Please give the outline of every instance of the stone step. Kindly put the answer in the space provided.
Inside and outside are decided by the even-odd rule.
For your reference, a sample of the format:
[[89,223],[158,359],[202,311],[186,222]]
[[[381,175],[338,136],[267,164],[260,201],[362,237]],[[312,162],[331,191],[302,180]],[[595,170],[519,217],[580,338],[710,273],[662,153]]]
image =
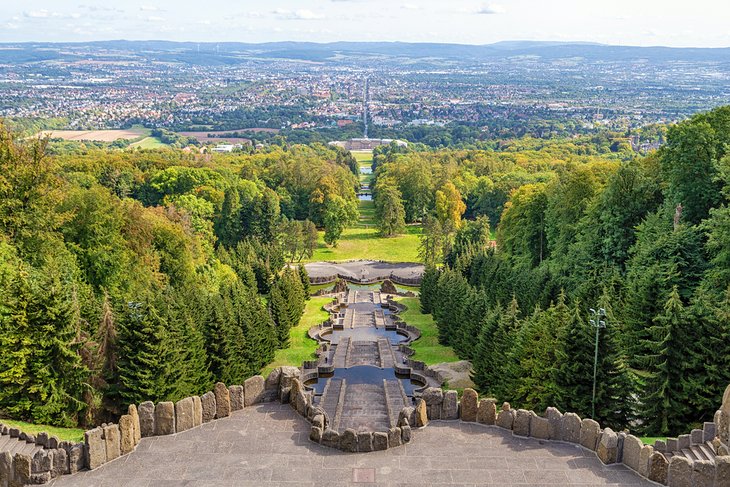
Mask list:
[[335,368],[345,368],[347,359],[348,351],[350,347],[350,337],[342,337],[339,342],[336,346],[332,359],[332,363]]
[[384,388],[389,416],[390,426],[393,427],[397,425],[399,413],[405,407],[404,394],[402,384],[397,380],[384,380]]
[[686,458],[693,463],[697,461],[704,461],[708,460],[714,463],[716,454],[710,442],[706,442],[708,443],[691,445],[690,447],[665,453],[668,460],[675,456],[681,456]]
[[341,418],[339,425],[340,431],[350,428],[360,431],[387,431],[390,426],[390,417],[386,407],[385,390],[381,384],[353,384],[347,386]]
[[704,458],[705,459],[710,460],[714,462],[714,458],[716,455],[713,449],[707,445],[705,444],[700,444],[695,446],[697,450],[701,452],[703,454]]
[[32,455],[43,448],[42,447],[33,443],[29,443],[23,440],[23,441],[16,438],[12,438],[8,435],[0,436],[0,452],[8,452],[13,455],[16,453],[26,453]]
[[386,338],[379,338],[377,342],[380,366],[382,368],[393,368],[395,365],[395,360],[391,346],[389,340]]
[[320,405],[325,412],[330,423],[333,425],[340,399],[340,392],[343,386],[343,380],[334,378],[329,380],[326,386],[321,400],[320,401]]

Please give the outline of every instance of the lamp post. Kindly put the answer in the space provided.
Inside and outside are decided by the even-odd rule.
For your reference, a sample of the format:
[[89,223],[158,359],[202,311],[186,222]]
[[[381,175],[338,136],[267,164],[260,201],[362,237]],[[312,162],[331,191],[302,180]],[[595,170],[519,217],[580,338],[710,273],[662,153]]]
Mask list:
[[595,418],[596,387],[597,377],[598,348],[599,340],[599,330],[606,327],[606,312],[604,308],[600,308],[596,310],[591,307],[590,312],[591,316],[590,323],[595,329],[595,347],[594,364],[593,379],[592,402],[592,418]]

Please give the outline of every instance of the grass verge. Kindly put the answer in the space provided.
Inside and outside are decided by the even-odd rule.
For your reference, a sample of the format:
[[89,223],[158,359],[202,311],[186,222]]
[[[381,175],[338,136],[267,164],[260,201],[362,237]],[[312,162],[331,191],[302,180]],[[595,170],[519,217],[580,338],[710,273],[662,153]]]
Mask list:
[[646,445],[654,445],[654,444],[657,440],[666,441],[666,437],[640,437],[639,439]]
[[51,436],[55,436],[64,441],[79,442],[84,440],[84,430],[77,428],[64,428],[45,425],[40,425],[7,419],[0,419],[0,422],[9,426],[17,428],[26,433],[36,435],[41,432],[46,432]]
[[365,259],[370,260],[380,260],[392,262],[419,262],[418,251],[422,230],[420,226],[408,226],[405,234],[388,238],[381,237],[375,227],[352,227],[345,230],[337,247],[328,247],[324,242],[322,231],[319,236],[318,245],[311,259],[305,262],[330,261],[341,261]]
[[398,315],[407,323],[417,327],[421,330],[421,337],[410,345],[416,352],[412,359],[422,361],[429,365],[446,362],[454,362],[460,360],[451,347],[441,345],[438,341],[438,330],[432,316],[421,313],[420,308],[420,300],[416,297],[399,297],[395,299],[406,306],[407,310]]
[[314,353],[317,348],[318,344],[307,335],[307,331],[313,326],[324,322],[330,315],[321,307],[331,301],[332,297],[312,297],[306,304],[304,313],[298,325],[290,330],[290,343],[288,348],[278,350],[275,355],[274,361],[262,370],[262,374],[265,378],[274,368],[281,366],[301,366],[305,360],[310,360],[315,358]]

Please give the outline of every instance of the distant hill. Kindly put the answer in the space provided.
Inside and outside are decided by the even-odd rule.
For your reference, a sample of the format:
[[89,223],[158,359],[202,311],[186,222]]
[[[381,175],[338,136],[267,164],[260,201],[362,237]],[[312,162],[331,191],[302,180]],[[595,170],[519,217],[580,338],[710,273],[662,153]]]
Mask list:
[[100,56],[106,57],[125,54],[131,54],[150,60],[206,65],[213,64],[234,64],[251,58],[288,59],[317,62],[342,63],[375,57],[398,59],[436,59],[467,62],[497,60],[521,56],[534,56],[547,60],[570,58],[583,58],[590,61],[622,61],[645,60],[652,62],[686,61],[691,62],[730,62],[730,48],[684,48],[617,46],[588,43],[575,43],[520,41],[509,41],[486,45],[474,45],[431,43],[380,42],[337,42],[333,43],[277,42],[256,44],[227,42],[211,43],[113,40],[83,43],[0,43],[0,63],[33,62],[51,60],[70,60]]

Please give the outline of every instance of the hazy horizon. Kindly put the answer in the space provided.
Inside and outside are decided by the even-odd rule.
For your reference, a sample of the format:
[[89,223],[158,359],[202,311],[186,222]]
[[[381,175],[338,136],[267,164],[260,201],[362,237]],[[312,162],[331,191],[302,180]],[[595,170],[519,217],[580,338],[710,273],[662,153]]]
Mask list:
[[605,43],[590,41],[560,41],[533,39],[508,39],[487,43],[444,42],[424,41],[376,40],[368,40],[346,39],[331,41],[307,41],[286,39],[271,41],[259,41],[211,40],[202,41],[192,40],[172,40],[160,38],[107,38],[103,39],[60,41],[37,40],[11,41],[0,40],[0,45],[5,44],[82,44],[116,42],[148,43],[152,42],[188,44],[193,43],[203,45],[230,44],[239,44],[262,45],[282,43],[328,45],[344,43],[355,44],[411,44],[415,45],[424,44],[447,45],[477,47],[486,47],[504,44],[515,44],[524,43],[566,45],[589,45],[609,47],[681,49],[730,49],[730,44],[721,46],[672,46],[659,44],[653,45],[619,44]]
[[393,42],[483,45],[516,40],[530,41],[598,43],[617,46],[660,47],[730,47],[730,34],[724,24],[730,16],[730,4],[719,4],[713,0],[697,0],[690,6],[684,2],[653,0],[619,0],[599,6],[576,0],[556,0],[550,3],[531,0],[452,0],[448,5],[436,0],[289,0],[247,1],[245,6],[229,4],[221,0],[209,0],[202,9],[200,3],[189,0],[137,0],[111,5],[100,0],[69,1],[27,0],[21,3],[6,6],[0,16],[0,42],[84,42],[110,40],[162,40],[184,42],[228,42],[261,43],[286,41],[326,43],[335,42]]

